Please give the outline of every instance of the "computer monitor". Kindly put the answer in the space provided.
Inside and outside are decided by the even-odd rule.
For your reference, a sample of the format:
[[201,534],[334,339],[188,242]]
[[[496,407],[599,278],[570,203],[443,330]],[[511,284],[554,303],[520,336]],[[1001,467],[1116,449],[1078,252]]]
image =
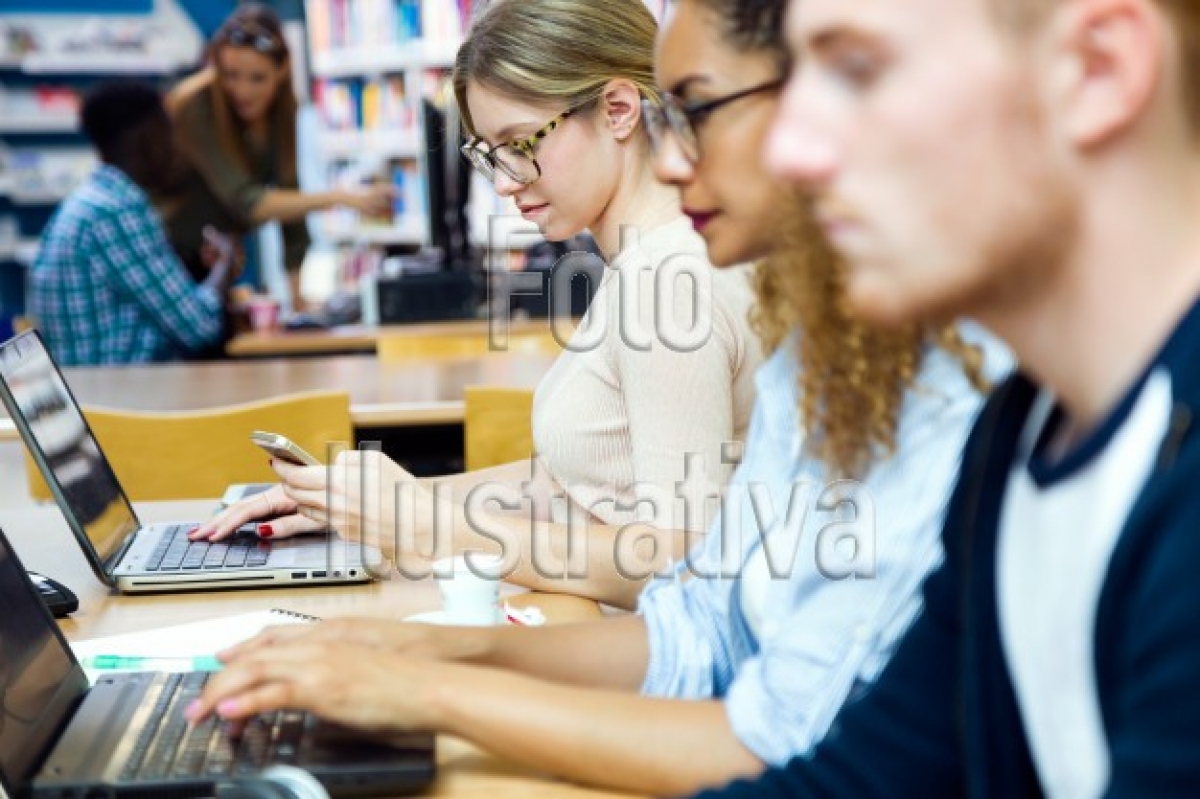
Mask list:
[[443,253],[437,271],[409,270],[395,276],[381,277],[377,283],[378,318],[382,324],[402,324],[468,318],[473,317],[482,294],[478,259],[473,257],[467,233],[467,208],[470,180],[470,169],[460,151],[462,138],[460,118],[454,100],[450,97],[442,106],[428,99],[424,100],[424,131],[430,235],[430,245]]
[[455,103],[451,98],[442,107],[426,98],[424,103],[426,162],[430,236],[431,245],[441,249],[446,255],[445,267],[456,270],[468,270],[471,265],[470,251],[467,233],[467,208],[470,180],[470,169],[460,151],[462,140],[461,120]]

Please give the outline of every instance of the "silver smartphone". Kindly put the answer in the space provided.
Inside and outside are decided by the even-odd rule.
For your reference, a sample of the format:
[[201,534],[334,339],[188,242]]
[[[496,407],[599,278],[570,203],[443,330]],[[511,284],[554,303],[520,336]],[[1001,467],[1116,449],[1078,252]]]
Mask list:
[[262,431],[253,431],[250,436],[251,441],[266,451],[273,457],[288,463],[301,466],[320,466],[321,462],[283,435]]

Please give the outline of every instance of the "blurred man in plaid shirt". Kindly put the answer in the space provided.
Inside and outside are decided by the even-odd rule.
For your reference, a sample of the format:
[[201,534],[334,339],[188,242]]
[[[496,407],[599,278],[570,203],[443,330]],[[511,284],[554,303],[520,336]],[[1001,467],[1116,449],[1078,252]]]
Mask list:
[[156,88],[135,81],[103,84],[87,96],[82,111],[82,127],[99,154],[102,164],[57,210],[43,234],[40,251],[31,272],[29,310],[53,354],[63,366],[163,361],[179,358],[219,344],[223,336],[225,295],[234,273],[233,249],[228,240],[214,232],[209,236],[213,262],[207,279],[195,284],[173,250],[148,195],[164,188],[173,170],[174,150],[171,126]]

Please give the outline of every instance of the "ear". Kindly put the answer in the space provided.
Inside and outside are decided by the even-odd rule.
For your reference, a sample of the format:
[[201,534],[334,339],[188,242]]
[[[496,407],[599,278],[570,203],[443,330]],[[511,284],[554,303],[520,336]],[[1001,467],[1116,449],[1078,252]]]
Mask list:
[[600,104],[606,126],[618,141],[627,141],[637,129],[640,122],[641,112],[641,94],[634,83],[626,79],[613,79],[605,86],[600,98]]
[[1149,0],[1085,0],[1063,5],[1056,26],[1057,44],[1064,57],[1052,100],[1061,111],[1067,133],[1077,145],[1088,147],[1106,142],[1133,126],[1146,115],[1161,82],[1166,44],[1164,22]]

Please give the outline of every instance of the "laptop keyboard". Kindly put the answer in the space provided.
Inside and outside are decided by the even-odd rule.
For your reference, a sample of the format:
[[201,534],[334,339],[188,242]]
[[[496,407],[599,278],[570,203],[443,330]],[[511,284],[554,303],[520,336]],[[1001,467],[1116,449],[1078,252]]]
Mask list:
[[311,717],[299,711],[282,711],[255,717],[236,738],[228,733],[226,723],[212,717],[190,728],[182,711],[200,695],[209,676],[205,671],[182,674],[170,674],[149,718],[121,772],[121,780],[141,781],[186,778],[218,778],[256,773],[269,764],[295,764]]
[[265,566],[271,550],[270,544],[251,533],[240,533],[219,542],[191,541],[186,537],[195,525],[175,525],[166,530],[145,564],[145,568],[150,571],[174,571],[232,569]]

